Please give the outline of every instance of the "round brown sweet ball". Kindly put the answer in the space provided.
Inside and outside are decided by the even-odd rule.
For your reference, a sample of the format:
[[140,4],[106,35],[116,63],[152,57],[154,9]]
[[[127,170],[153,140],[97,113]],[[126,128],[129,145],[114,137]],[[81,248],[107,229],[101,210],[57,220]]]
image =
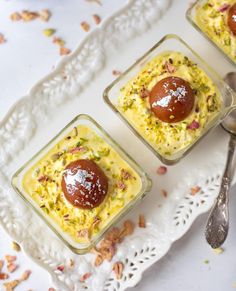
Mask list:
[[65,197],[73,206],[85,209],[91,209],[100,205],[106,196],[108,189],[108,179],[102,170],[94,161],[86,159],[82,159],[70,163],[65,169],[63,173],[62,180],[61,184],[63,193],[64,193]]
[[228,26],[233,34],[236,35],[236,2],[234,5],[233,4],[229,10],[228,15]]
[[172,77],[167,77],[159,81],[153,88],[150,93],[149,101],[151,109],[157,118],[164,122],[173,123],[181,121],[185,119],[191,112],[194,106],[194,98],[195,100],[194,92],[187,81],[183,80],[182,78],[171,76]]

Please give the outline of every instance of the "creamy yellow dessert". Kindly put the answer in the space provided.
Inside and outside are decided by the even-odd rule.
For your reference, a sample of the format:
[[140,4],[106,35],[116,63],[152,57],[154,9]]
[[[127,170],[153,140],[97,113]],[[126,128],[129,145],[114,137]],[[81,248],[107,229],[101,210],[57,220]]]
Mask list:
[[233,26],[235,26],[234,22],[234,18],[230,18],[234,15],[229,15],[230,7],[236,3],[236,0],[208,0],[204,1],[197,6],[196,9],[195,19],[196,23],[203,32],[221,49],[235,62],[236,60],[236,37],[233,32],[234,30]]
[[[63,139],[59,142],[39,161],[28,170],[23,178],[23,188],[33,199],[44,212],[47,215],[58,225],[60,229],[71,237],[75,242],[84,243],[95,236],[141,191],[142,183],[140,176],[123,160],[119,154],[89,127],[85,125],[78,125]],[[62,189],[62,178],[68,170],[68,166],[81,160],[86,161],[93,161],[103,172],[108,180],[108,190],[106,196],[101,204],[91,209],[84,209],[73,205],[66,199]],[[86,190],[92,187],[91,182],[85,181]],[[79,178],[83,180],[85,178],[83,169],[80,173]]]
[[[155,57],[131,80],[122,88],[118,99],[118,103],[117,107],[120,112],[127,120],[150,145],[162,156],[169,159],[172,156],[194,143],[202,133],[204,129],[219,113],[221,106],[221,100],[220,95],[216,87],[206,73],[193,62],[181,53],[172,51],[167,51]],[[158,88],[160,93],[165,93],[163,90],[168,86],[176,85],[175,79],[180,79],[180,86],[176,86],[176,91],[170,90],[171,94],[163,97],[151,104],[155,106],[159,105],[160,113],[166,108],[172,97],[177,98],[174,102],[180,104],[182,99],[186,97],[187,87],[181,84],[187,83],[190,91],[195,95],[193,103],[190,107],[190,113],[186,116],[185,112],[182,111],[184,119],[182,121],[174,122],[176,116],[170,110],[168,117],[159,114],[160,118],[165,118],[168,122],[164,122],[155,116],[150,105],[150,97],[152,94],[153,88],[165,78],[169,80],[168,84],[164,84],[162,89]],[[172,84],[169,82],[174,78]]]

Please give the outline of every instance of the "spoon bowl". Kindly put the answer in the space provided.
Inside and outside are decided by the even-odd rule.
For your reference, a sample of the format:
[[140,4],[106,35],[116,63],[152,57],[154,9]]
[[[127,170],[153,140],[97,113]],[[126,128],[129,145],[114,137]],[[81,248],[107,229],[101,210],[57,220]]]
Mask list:
[[[236,135],[236,109],[234,109],[229,115],[225,117],[221,124],[223,128],[231,134],[232,134]],[[231,72],[227,74],[224,79],[227,84],[236,92],[236,72]]]

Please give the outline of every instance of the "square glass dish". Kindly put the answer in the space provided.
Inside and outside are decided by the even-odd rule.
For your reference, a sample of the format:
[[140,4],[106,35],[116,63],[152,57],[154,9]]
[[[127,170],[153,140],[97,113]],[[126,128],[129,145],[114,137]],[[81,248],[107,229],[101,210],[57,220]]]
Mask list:
[[[213,69],[209,67],[201,57],[196,53],[181,39],[175,35],[167,35],[146,53],[133,65],[107,87],[104,92],[104,100],[108,105],[132,130],[153,152],[164,164],[173,164],[177,162],[182,158],[214,127],[219,124],[222,120],[230,111],[236,107],[235,93],[231,89],[218,75]],[[180,78],[188,83],[191,87],[188,92],[192,92],[191,100],[194,99],[192,110],[186,118],[178,122],[165,122],[155,115],[150,104],[153,89],[163,78],[168,78],[169,84],[164,83],[163,90],[170,86],[177,86],[176,91],[170,90],[168,96],[162,97],[160,105],[162,111],[169,114],[168,118],[176,118],[171,114],[172,109],[165,105],[172,97],[181,98],[174,102],[180,102],[187,92],[185,87],[181,85],[179,88],[177,83],[172,81]],[[163,109],[171,111],[164,111]]]
[[229,10],[232,5],[235,4],[234,0],[196,0],[186,12],[186,16],[189,22],[206,38],[218,49],[221,51],[228,60],[235,65],[236,63],[236,36],[232,32],[228,24]]
[[[79,254],[86,253],[97,244],[107,230],[116,223],[142,199],[151,188],[151,180],[141,168],[91,117],[81,114],[74,119],[64,128],[43,148],[14,174],[12,181],[12,186],[16,191],[33,209],[71,250]],[[105,182],[104,174],[107,179]]]

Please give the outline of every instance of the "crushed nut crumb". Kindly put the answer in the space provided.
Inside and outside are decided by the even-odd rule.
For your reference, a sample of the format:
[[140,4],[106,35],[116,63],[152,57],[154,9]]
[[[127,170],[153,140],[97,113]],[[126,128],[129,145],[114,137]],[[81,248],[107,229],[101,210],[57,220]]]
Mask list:
[[64,153],[58,152],[53,154],[52,153],[51,157],[50,157],[53,162],[57,161],[63,154]]
[[65,45],[65,41],[58,37],[54,37],[53,39],[53,43],[59,46],[59,47],[63,47]]
[[121,181],[118,181],[117,183],[117,187],[122,190],[125,190],[126,189],[126,185]]
[[114,271],[117,281],[118,280],[122,278],[124,268],[124,264],[123,263],[119,261],[119,262],[114,263],[113,266],[112,270]]
[[87,239],[88,241],[90,237],[89,231],[86,227],[85,229],[82,229],[77,232],[78,237],[83,237]]
[[163,197],[167,198],[168,196],[168,192],[166,190],[162,189],[161,192],[163,196]]
[[5,273],[0,273],[0,280],[5,280],[9,278],[9,275]]
[[95,3],[101,6],[102,4],[100,0],[86,0],[86,1],[91,3]]
[[134,230],[134,226],[135,228],[134,223],[130,220],[126,220],[123,225],[123,228],[120,233],[120,237],[124,238],[122,237],[124,237],[132,234]]
[[10,15],[10,19],[13,21],[20,21],[22,18],[20,13],[16,12],[15,12]]
[[50,178],[48,176],[44,175],[45,176],[42,176],[38,178],[38,182],[45,182],[49,180]]
[[100,252],[104,260],[107,259],[105,260],[111,261],[114,255],[115,255],[116,249],[115,243],[114,243],[111,241],[107,239],[104,239],[101,243],[99,249]]
[[176,68],[174,65],[167,61],[165,63],[165,68],[168,72],[168,73],[172,74],[176,72],[177,69]]
[[45,9],[39,12],[39,16],[42,21],[46,22],[50,19],[51,15],[51,12],[49,10]]
[[6,289],[6,291],[13,291],[15,287],[17,287],[21,281],[19,280],[12,280],[14,281],[7,282],[3,284]]
[[7,265],[7,269],[9,273],[13,273],[18,267],[19,266],[14,263],[10,263]]
[[92,274],[93,273],[89,272],[87,273],[86,273],[82,276],[80,277],[79,281],[81,282],[85,282]]
[[117,70],[113,69],[115,70],[112,70],[112,75],[115,76],[119,76],[123,73],[121,71]]
[[4,265],[4,261],[2,260],[0,260],[0,274],[1,272],[1,271]]
[[95,14],[93,14],[93,18],[96,25],[100,24],[101,21],[101,17],[99,15]]
[[71,50],[68,48],[64,47],[60,47],[60,55],[62,56],[67,55],[71,53]]
[[31,270],[28,270],[24,271],[24,272],[21,277],[20,280],[23,281],[27,280],[31,274]]
[[81,146],[77,147],[75,147],[69,150],[68,152],[72,154],[77,154],[75,153],[83,152],[85,149],[85,147]]
[[128,179],[132,178],[132,176],[127,170],[123,169],[121,171],[121,176],[124,180],[128,180]]
[[150,96],[150,92],[144,87],[140,90],[140,96],[143,100],[144,99]]
[[83,21],[82,20],[81,25],[82,29],[86,32],[88,32],[90,29],[90,25],[87,23],[89,22]]
[[101,219],[97,216],[95,216],[93,220],[93,227],[96,227],[101,221]]
[[20,246],[17,242],[13,241],[12,244],[12,248],[13,250],[18,252],[21,251],[21,247]]
[[145,218],[143,214],[140,214],[139,217],[139,223],[138,224],[140,228],[145,228],[146,226]]
[[25,10],[23,12],[22,10],[21,17],[24,22],[28,22],[34,20],[39,17],[39,14],[37,12]]
[[0,35],[0,44],[2,44],[6,42],[6,40],[3,34],[1,32]]
[[63,265],[59,265],[58,267],[57,265],[57,270],[61,272],[63,272],[65,268],[65,266]]
[[74,267],[75,263],[73,259],[70,259],[69,262],[69,267],[72,268]]
[[163,175],[167,173],[167,167],[165,166],[160,166],[157,170],[157,174],[159,175]]
[[191,193],[192,196],[196,195],[201,189],[201,187],[197,186],[195,186],[190,189]]
[[39,18],[40,19],[43,21],[48,21],[51,16],[51,14],[49,10],[46,9],[39,12],[34,11],[24,10],[21,12],[15,12],[10,15],[10,19],[13,21],[19,21],[21,20],[25,22],[29,22]]
[[118,227],[114,227],[106,234],[105,239],[103,242],[105,241],[109,241],[113,243],[119,243],[120,241],[120,229]]
[[6,259],[7,263],[10,263],[16,261],[17,257],[15,256],[9,255],[5,255],[5,261]]
[[96,257],[94,264],[95,268],[96,267],[100,266],[103,262],[104,260],[102,255],[100,254],[99,253]]
[[124,222],[122,230],[117,227],[114,227],[107,233],[105,237],[100,243],[98,247],[92,249],[92,251],[96,256],[94,264],[94,266],[98,266],[102,264],[104,260],[111,261],[114,256],[116,252],[116,244],[121,243],[122,239],[126,236],[132,234],[134,229],[134,225],[132,221],[128,220]]

